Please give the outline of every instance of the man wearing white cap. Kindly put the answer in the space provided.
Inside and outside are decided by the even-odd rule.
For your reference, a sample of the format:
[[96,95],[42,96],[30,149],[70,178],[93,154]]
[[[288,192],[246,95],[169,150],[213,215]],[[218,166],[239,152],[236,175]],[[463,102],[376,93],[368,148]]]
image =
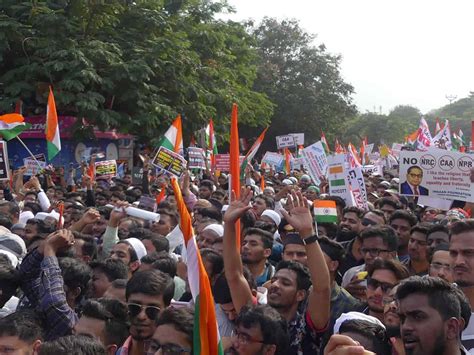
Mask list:
[[223,232],[224,234],[224,227],[220,224],[210,224],[204,228],[200,234],[197,242],[199,249],[208,248],[213,248],[214,243],[222,242]]
[[144,245],[139,239],[135,238],[129,238],[115,244],[110,254],[111,259],[121,260],[128,266],[129,272],[129,278],[136,271],[139,269],[140,263],[141,258],[147,254],[146,249]]

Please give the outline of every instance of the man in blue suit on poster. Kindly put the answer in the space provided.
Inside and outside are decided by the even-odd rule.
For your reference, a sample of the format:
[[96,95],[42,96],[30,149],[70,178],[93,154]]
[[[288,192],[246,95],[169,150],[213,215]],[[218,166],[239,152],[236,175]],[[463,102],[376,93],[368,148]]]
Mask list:
[[421,195],[425,196],[429,195],[429,190],[426,188],[420,185],[422,181],[423,175],[423,170],[418,166],[412,166],[407,170],[406,181],[400,185],[400,192],[401,194],[418,196]]

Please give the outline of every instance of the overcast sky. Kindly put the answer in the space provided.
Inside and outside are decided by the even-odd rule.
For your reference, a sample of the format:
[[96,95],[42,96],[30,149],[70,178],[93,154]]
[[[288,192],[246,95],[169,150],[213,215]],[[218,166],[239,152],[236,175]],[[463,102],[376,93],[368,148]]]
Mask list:
[[353,85],[356,93],[353,97],[361,112],[379,110],[379,106],[385,114],[398,104],[409,104],[417,107],[424,113],[449,103],[445,96],[454,95],[460,98],[468,96],[470,90],[474,91],[474,0],[430,0],[294,0],[290,1],[276,0],[228,0],[230,4],[236,8],[237,13],[228,17],[236,21],[250,18],[260,21],[264,16],[297,19],[306,31],[317,35],[315,44],[324,43],[329,52],[341,54],[343,58],[341,68],[344,79]]

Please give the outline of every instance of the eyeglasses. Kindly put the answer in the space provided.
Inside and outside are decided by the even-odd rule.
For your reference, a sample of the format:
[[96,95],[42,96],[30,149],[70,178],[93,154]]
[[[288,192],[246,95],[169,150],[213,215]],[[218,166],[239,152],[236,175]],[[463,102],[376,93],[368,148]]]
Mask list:
[[380,255],[378,254],[390,252],[390,250],[374,248],[360,248],[362,255],[364,255],[368,253],[373,257],[376,257]]
[[430,268],[431,266],[434,270],[438,270],[443,269],[447,271],[451,271],[452,269],[451,265],[447,264],[437,263],[439,262],[434,262],[430,264]]
[[371,220],[367,218],[363,218],[361,223],[363,226],[367,226],[371,225],[373,226],[378,224],[376,222]]
[[264,341],[253,338],[251,336],[236,329],[234,329],[232,333],[232,337],[236,337],[241,344],[257,343],[264,344]]
[[159,307],[153,306],[148,306],[132,303],[128,303],[127,306],[130,317],[135,317],[139,315],[144,308],[146,316],[151,320],[155,320],[158,316],[161,310]]
[[147,354],[150,355],[154,355],[157,351],[161,349],[161,354],[166,355],[179,355],[190,354],[192,353],[192,349],[186,348],[184,348],[176,344],[167,344],[161,345],[158,341],[154,340],[152,340],[149,347]]
[[379,288],[380,287],[383,292],[386,293],[390,292],[395,285],[389,284],[390,283],[381,282],[377,280],[372,278],[368,278],[367,281],[367,287],[373,290],[375,290]]

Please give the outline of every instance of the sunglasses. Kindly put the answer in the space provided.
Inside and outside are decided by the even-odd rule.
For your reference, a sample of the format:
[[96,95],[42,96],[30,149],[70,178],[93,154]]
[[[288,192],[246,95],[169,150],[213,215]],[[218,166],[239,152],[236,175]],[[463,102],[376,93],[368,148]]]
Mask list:
[[147,317],[151,320],[155,320],[158,316],[161,310],[159,307],[153,306],[146,306],[138,304],[132,303],[128,303],[127,306],[130,317],[135,317],[139,315],[143,308],[145,311],[145,313]]
[[389,284],[390,283],[381,282],[377,280],[372,278],[368,278],[367,281],[367,287],[373,290],[375,290],[380,287],[383,292],[386,293],[390,292],[395,285]]
[[367,218],[363,218],[363,219],[361,223],[363,226],[367,226],[371,225],[372,226],[377,225],[377,223]]

